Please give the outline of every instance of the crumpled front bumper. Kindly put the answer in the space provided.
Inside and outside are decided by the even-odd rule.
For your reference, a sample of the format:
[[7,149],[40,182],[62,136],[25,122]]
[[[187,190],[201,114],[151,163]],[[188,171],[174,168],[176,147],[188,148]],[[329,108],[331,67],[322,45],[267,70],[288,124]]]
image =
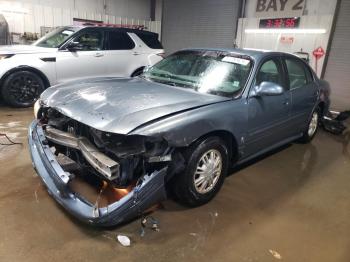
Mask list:
[[134,189],[124,197],[118,201],[106,207],[99,208],[86,200],[81,196],[69,189],[70,175],[62,169],[48,145],[42,128],[38,121],[34,120],[29,127],[28,142],[33,165],[37,173],[45,184],[50,195],[70,213],[81,221],[98,226],[111,226],[119,224],[141,215],[143,211],[152,205],[166,199],[165,182],[165,177],[167,173],[167,168],[164,168],[149,175],[145,175],[138,183]]

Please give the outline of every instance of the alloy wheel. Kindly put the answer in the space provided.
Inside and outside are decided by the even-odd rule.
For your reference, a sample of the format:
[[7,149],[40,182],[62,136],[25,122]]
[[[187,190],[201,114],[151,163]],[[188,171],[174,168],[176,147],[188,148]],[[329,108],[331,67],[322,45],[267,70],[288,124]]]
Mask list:
[[9,84],[8,89],[10,94],[20,103],[31,103],[35,101],[39,95],[40,85],[33,77],[25,75],[19,75],[13,79],[12,80]]
[[318,123],[318,119],[319,117],[317,111],[314,111],[311,120],[309,124],[308,133],[309,137],[313,136],[315,133],[317,129]]
[[196,170],[193,177],[194,186],[197,192],[201,194],[205,194],[212,190],[217,183],[221,175],[223,162],[221,154],[218,150],[212,149],[204,153],[200,159],[197,164]]

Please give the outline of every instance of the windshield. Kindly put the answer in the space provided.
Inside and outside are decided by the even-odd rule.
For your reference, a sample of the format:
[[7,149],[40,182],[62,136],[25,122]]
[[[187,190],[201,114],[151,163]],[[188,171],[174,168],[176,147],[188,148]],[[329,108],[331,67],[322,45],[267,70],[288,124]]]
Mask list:
[[63,43],[67,40],[68,36],[69,37],[79,29],[80,28],[67,27],[63,27],[65,28],[59,28],[47,34],[34,43],[33,45],[41,47],[57,48]]
[[169,56],[146,71],[142,76],[151,81],[163,83],[185,88],[190,88],[198,92],[230,97],[232,97],[239,93],[244,87],[249,75],[251,69],[252,63],[249,58],[243,58],[226,52],[210,51],[181,51]]

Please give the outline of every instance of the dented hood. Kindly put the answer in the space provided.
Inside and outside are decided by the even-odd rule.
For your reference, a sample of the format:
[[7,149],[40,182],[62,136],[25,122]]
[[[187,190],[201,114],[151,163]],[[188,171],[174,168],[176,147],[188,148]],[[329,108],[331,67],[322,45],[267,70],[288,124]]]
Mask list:
[[46,105],[54,108],[69,117],[99,130],[109,132],[121,134],[126,134],[140,126],[164,117],[184,111],[214,103],[230,100],[229,98],[199,93],[189,89],[165,85],[148,81],[141,78],[98,78],[68,83],[47,89],[43,94],[41,98]]

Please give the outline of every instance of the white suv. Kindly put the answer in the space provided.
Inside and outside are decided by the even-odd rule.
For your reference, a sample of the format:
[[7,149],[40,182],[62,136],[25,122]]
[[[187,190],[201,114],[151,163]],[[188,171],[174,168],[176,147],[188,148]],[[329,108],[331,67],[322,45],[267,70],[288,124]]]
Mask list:
[[126,77],[135,76],[141,73],[144,67],[151,66],[161,60],[164,52],[162,45],[158,40],[158,34],[140,30],[122,28],[89,26],[82,27],[71,26],[60,28],[46,35],[30,46],[20,45],[6,46],[0,47],[0,81],[1,95],[4,101],[11,106],[20,107],[31,106],[36,100],[44,89],[53,85],[72,80],[88,77],[109,76]]

